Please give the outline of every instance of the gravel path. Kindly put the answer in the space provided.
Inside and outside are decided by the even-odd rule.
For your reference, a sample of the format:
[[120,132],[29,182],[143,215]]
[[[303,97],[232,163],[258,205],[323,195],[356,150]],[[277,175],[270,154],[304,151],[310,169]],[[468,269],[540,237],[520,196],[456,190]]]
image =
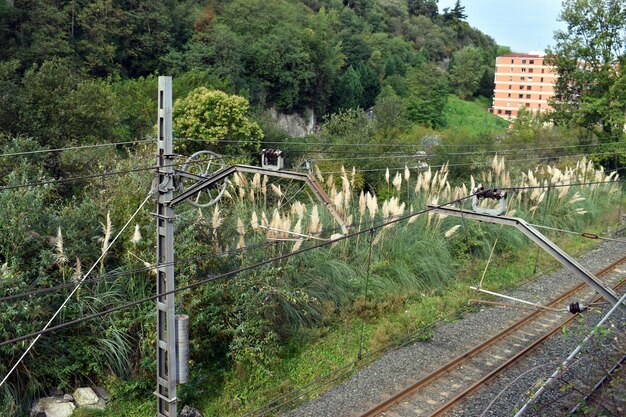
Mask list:
[[[483,308],[479,312],[466,314],[464,318],[451,323],[442,324],[435,329],[433,338],[425,342],[418,342],[387,353],[370,366],[359,371],[352,376],[323,394],[293,410],[285,413],[283,417],[324,417],[336,416],[345,417],[359,415],[381,401],[391,393],[399,390],[451,360],[454,356],[466,351],[470,346],[505,328],[518,318],[527,314],[525,310],[496,308]],[[562,269],[552,274],[544,276],[513,291],[509,295],[543,304],[563,290],[576,284],[580,281],[566,270]],[[534,367],[548,375],[554,371],[556,363],[565,358],[583,337],[571,338],[562,343],[557,337],[531,357],[531,362],[520,366],[519,373]],[[598,270],[623,256],[626,252],[626,243],[608,242],[587,253],[578,261],[590,271]],[[513,406],[537,379],[538,373],[529,372],[526,377],[520,378],[506,394],[490,408],[490,416],[511,415]],[[471,398],[462,410],[453,410],[455,416],[479,416],[490,402],[511,381],[495,379],[490,385],[490,390],[481,391]],[[517,374],[509,378],[515,379]]]

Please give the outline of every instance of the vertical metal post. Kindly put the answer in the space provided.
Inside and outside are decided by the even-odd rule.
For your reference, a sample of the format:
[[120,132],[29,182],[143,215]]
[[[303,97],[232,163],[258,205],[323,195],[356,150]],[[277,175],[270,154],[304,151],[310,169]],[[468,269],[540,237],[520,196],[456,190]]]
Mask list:
[[[174,208],[166,205],[173,199],[174,181],[172,119],[172,79],[168,76],[158,76],[159,90],[158,94],[157,183],[157,210],[156,214],[157,230],[157,283],[156,287],[157,295],[174,290]],[[175,297],[173,293],[158,298],[156,302],[157,310],[157,389],[155,393],[157,397],[157,417],[177,417],[176,404],[176,338],[175,315]]]

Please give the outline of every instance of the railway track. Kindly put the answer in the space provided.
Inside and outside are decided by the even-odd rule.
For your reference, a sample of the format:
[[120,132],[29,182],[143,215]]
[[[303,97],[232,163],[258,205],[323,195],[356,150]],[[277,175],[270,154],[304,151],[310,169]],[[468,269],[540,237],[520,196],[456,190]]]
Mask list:
[[[483,385],[541,344],[545,340],[561,330],[563,326],[575,319],[576,315],[563,311],[546,310],[532,312],[489,339],[473,347],[449,362],[368,410],[360,417],[371,417],[381,415],[389,417],[418,416],[436,416],[441,415],[478,390]],[[552,309],[580,300],[588,300],[596,293],[584,283],[580,283],[547,304]],[[617,286],[622,282],[622,274],[613,273],[618,267],[626,262],[626,256],[595,273],[596,277],[604,277],[607,284]]]

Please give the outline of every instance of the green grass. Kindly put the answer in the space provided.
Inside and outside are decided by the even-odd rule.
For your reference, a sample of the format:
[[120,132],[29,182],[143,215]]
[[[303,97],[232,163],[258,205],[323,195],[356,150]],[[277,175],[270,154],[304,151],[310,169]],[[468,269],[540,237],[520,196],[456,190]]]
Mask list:
[[480,97],[472,101],[467,101],[461,100],[458,96],[451,94],[448,98],[444,111],[444,117],[446,121],[446,127],[449,129],[466,129],[474,133],[478,133],[488,131],[505,131],[509,127],[509,122],[490,113],[487,110],[490,105],[490,100],[486,97]]

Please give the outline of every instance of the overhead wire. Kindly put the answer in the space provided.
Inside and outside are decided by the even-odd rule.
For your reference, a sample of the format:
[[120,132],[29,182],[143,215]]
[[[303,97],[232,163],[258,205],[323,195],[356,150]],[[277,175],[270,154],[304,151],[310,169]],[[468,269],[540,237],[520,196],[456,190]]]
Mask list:
[[[338,144],[326,142],[289,141],[263,141],[262,139],[261,144],[292,145],[311,145],[328,146],[361,147],[411,147],[413,148],[417,146],[422,147],[424,146],[429,147],[490,147],[502,145],[494,142],[488,143],[464,143],[454,144],[432,143],[428,144],[418,143],[413,144],[383,143],[342,143]],[[220,143],[254,144],[259,142],[248,141],[227,140],[221,140]],[[579,146],[607,146],[611,144],[587,144],[575,145],[570,142],[561,142],[566,145]],[[184,139],[189,141],[203,142],[203,140],[195,139]],[[555,146],[552,148],[559,148],[559,146]]]
[[[133,173],[158,169],[158,166],[151,165],[151,166],[140,167],[123,170],[103,172],[82,176],[63,178],[20,184],[0,186],[0,191],[17,189],[49,185],[121,175],[127,175]],[[378,155],[374,156],[354,157],[349,158],[352,160],[377,160],[404,158],[415,158],[414,154],[391,153],[384,156]],[[41,150],[10,154],[4,155],[13,155],[33,153],[59,151],[69,149],[80,149],[92,147],[120,145],[123,144],[138,143],[139,141],[132,142],[123,142],[106,144],[88,145],[77,147],[60,148],[49,150]],[[552,158],[557,157],[576,157],[605,154],[607,152],[595,152],[597,153],[574,154],[559,154],[547,156],[539,156],[531,158],[510,160],[507,162],[519,162]],[[472,152],[442,153],[427,155],[428,158],[453,156],[478,155],[484,155],[488,153],[497,153],[497,151],[486,151],[484,152]],[[233,155],[222,155],[221,158],[229,160],[244,157],[250,157],[258,154],[258,152],[252,152]],[[490,164],[491,161],[449,164],[447,166],[469,166],[481,164]],[[345,159],[339,158],[311,158],[315,161],[329,162],[334,161],[342,161]],[[192,163],[202,163],[202,160],[174,163],[171,166],[179,166]],[[372,146],[374,144],[342,144],[336,146]],[[547,147],[545,148],[527,148],[528,151],[546,150],[551,148]],[[379,171],[382,169],[369,169],[360,171],[364,172],[372,172]],[[246,143],[245,141],[230,141],[226,140],[221,142]],[[523,148],[515,151],[520,152],[524,152]],[[391,169],[404,169],[404,167]],[[440,167],[444,165],[432,166],[435,167]],[[593,146],[591,145],[579,145],[581,146]],[[572,148],[578,145],[571,145]],[[406,145],[414,147],[416,145]],[[554,147],[554,149],[559,149],[559,147]],[[310,151],[312,154],[316,151]]]
[[[370,155],[371,156],[355,157],[351,157],[350,160],[379,160],[403,158],[416,158],[416,154],[393,154],[381,156],[382,155]],[[541,156],[525,159],[510,160],[505,162],[510,162],[530,160],[547,159],[558,157],[560,158],[565,157],[571,157],[592,156],[605,154],[603,151],[598,153],[572,154],[560,154]],[[345,161],[345,158],[310,158],[311,160],[316,162],[320,161],[322,162]],[[432,158],[452,156],[455,154],[429,154],[426,158]],[[471,153],[461,153],[456,156],[467,156],[472,155]],[[474,162],[477,164],[482,163],[487,164],[491,164],[491,161],[485,161],[483,162]],[[448,166],[455,166],[455,164],[451,164]],[[475,153],[479,155],[483,153]],[[456,164],[457,167],[460,164]]]
[[[579,145],[567,145],[556,147],[539,147],[519,148],[501,149],[491,150],[456,152],[446,152],[430,153],[426,156],[452,156],[473,155],[500,154],[519,153],[529,151],[535,152],[538,151],[561,150],[571,148],[579,148],[609,146],[609,144],[595,144],[591,145],[587,144],[583,144]],[[297,149],[289,150],[287,149],[288,152],[297,152],[301,153],[306,152],[316,153],[345,154],[369,154],[377,150],[365,151],[349,151],[345,150],[339,151],[323,149],[325,150],[311,149]],[[411,145],[411,147],[422,150],[426,147],[416,144],[415,145]],[[396,151],[392,152],[387,151],[384,153],[395,154],[403,154],[403,152]],[[610,149],[603,152],[604,153],[612,151],[615,149]],[[432,148],[436,148],[443,145],[437,145]],[[328,145],[331,146],[345,146],[343,145]],[[385,147],[381,145],[380,147]]]
[[406,215],[400,216],[359,231],[353,232],[327,241],[259,262],[228,272],[208,277],[204,279],[154,295],[92,314],[53,326],[47,328],[43,330],[31,333],[0,342],[0,347],[43,335],[49,333],[89,320],[96,318],[154,300],[161,297],[187,290],[212,282],[229,277],[286,259],[300,255],[304,253],[325,247],[347,239],[353,238],[362,234],[370,232],[411,218],[431,211],[444,206],[461,202],[474,196],[470,195],[446,203],[441,205],[412,212]]
[[626,240],[602,236],[593,233],[572,231],[559,228],[536,224],[529,224],[534,227],[563,233],[576,235],[587,238],[622,243],[626,243]]
[[13,152],[9,153],[0,154],[0,157],[9,157],[29,155],[44,153],[53,153],[66,151],[71,150],[78,150],[96,148],[113,146],[124,145],[130,145],[149,142],[154,142],[156,139],[144,139],[146,140],[141,140],[118,142],[104,143],[88,145],[72,146],[58,148],[46,149],[42,149],[30,151]]
[[[607,181],[581,182],[564,184],[552,184],[548,186],[543,185],[531,186],[508,187],[500,188],[499,189],[511,191],[515,191],[535,189],[541,189],[549,187],[564,187],[579,186],[596,185],[614,183],[618,181],[611,180]],[[12,295],[0,297],[0,302],[13,300],[39,294],[43,294],[65,288],[70,288],[73,284],[68,283],[52,287],[48,287]],[[120,276],[125,276],[148,271],[154,266],[150,267],[138,268],[130,271],[126,271],[113,275],[107,275],[100,277],[95,277],[87,282],[95,282],[108,279],[114,279]],[[177,260],[174,264],[180,264],[213,257],[211,254],[202,256]],[[287,204],[294,199],[290,198],[285,204]],[[578,234],[580,233],[571,231],[568,233]],[[298,191],[299,193],[305,187],[301,187]],[[537,227],[541,227],[548,228],[544,226],[537,225]],[[554,230],[568,232],[559,229]],[[405,168],[397,168],[399,170]],[[609,240],[611,238],[603,238]]]
[[[0,186],[0,191],[10,190],[40,186],[77,181],[121,175],[125,175],[133,173],[154,170],[161,168],[156,165],[150,165],[152,166],[141,167],[124,170],[103,172],[84,176],[63,178],[30,183]],[[192,164],[204,163],[204,160],[198,160],[194,161],[189,161],[173,163],[169,165],[174,167]],[[230,159],[240,158],[243,155],[229,155],[221,158]]]
[[[263,244],[243,246],[245,247],[230,250],[216,254],[208,254],[192,257],[177,259],[173,262],[159,264],[159,266],[181,265],[190,263],[196,261],[230,256],[240,254],[250,250],[260,249],[271,245],[271,242],[264,242]],[[41,295],[61,290],[67,288],[75,287],[75,283],[67,283],[54,286],[40,288],[6,296],[0,297],[0,302],[12,301],[23,298],[31,297],[35,295]],[[151,271],[156,268],[157,264],[151,264],[147,266],[126,271],[114,272],[107,274],[102,274],[86,280],[84,282],[89,284],[104,281],[111,281],[123,277]]]
[[[428,165],[432,168],[453,167],[464,167],[482,165],[490,165],[493,161],[477,161],[469,163],[447,163],[435,165]],[[575,154],[577,155],[549,156],[541,156],[530,158],[508,160],[507,163],[516,162],[521,162],[536,161],[544,159],[550,159],[556,157],[572,157],[594,155],[592,154]],[[406,167],[415,169],[415,167],[405,165],[407,166],[379,168],[362,169],[358,172],[380,172],[388,170],[395,171],[404,170]],[[341,171],[321,170],[322,174],[336,174],[341,173]]]
[[[308,394],[334,382],[335,381],[352,373],[354,369],[360,369],[369,362],[358,359],[331,371],[324,375],[318,377],[302,386],[298,387],[287,393],[280,396],[245,414],[243,417],[264,417]],[[408,333],[400,339],[373,351],[367,352],[362,359],[372,360],[377,355],[385,352],[391,349],[395,349],[405,346],[414,341],[422,332],[427,331],[435,326],[439,323],[445,322],[452,317],[458,317],[460,313],[468,310],[468,305],[465,305],[432,322],[427,324]],[[545,273],[555,271],[559,264],[550,267],[523,277],[522,280],[515,285],[509,285],[508,289],[515,289],[523,285],[536,279]]]

